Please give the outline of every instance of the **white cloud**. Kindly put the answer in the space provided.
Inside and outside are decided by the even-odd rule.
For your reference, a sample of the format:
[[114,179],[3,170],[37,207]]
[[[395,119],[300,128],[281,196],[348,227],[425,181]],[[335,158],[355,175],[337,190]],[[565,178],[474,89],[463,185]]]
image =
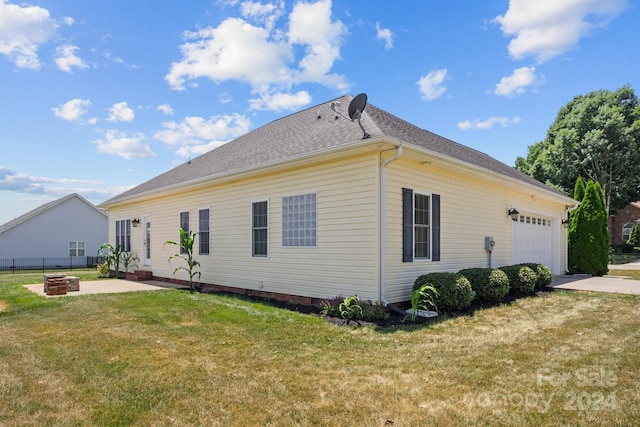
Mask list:
[[38,69],[41,65],[37,52],[40,45],[47,43],[55,34],[57,27],[56,21],[51,18],[48,10],[35,6],[10,4],[5,0],[0,0],[0,53],[5,55],[19,68]]
[[331,0],[320,0],[311,3],[297,2],[288,17],[288,31],[274,28],[276,22],[283,14],[285,4],[281,1],[262,4],[255,2],[241,2],[242,18],[227,18],[215,28],[210,27],[184,33],[185,42],[181,47],[182,59],[172,64],[164,79],[173,89],[183,90],[188,82],[195,86],[195,80],[205,77],[217,83],[229,80],[239,81],[249,84],[253,93],[265,99],[265,93],[270,95],[290,92],[293,85],[304,83],[318,83],[333,89],[344,90],[348,88],[345,77],[331,72],[334,62],[340,58],[340,50],[346,30],[344,24],[331,18]]
[[379,22],[376,22],[376,26],[377,38],[385,42],[385,49],[389,49],[393,48],[393,34],[390,30],[385,28],[381,28]]
[[421,77],[417,83],[423,99],[432,100],[439,98],[446,90],[445,82],[447,75],[447,68],[436,70],[430,72],[426,75]]
[[105,183],[101,181],[87,180],[81,180],[66,178],[53,178],[38,176],[28,175],[22,172],[15,171],[4,166],[0,166],[0,190],[20,193],[41,194],[48,194],[61,196],[76,192],[86,194],[89,192],[95,193],[95,187],[104,185]]
[[196,116],[185,117],[181,122],[174,121],[161,123],[164,129],[156,132],[152,137],[171,146],[179,146],[176,152],[179,156],[186,157],[203,153],[223,144],[231,139],[247,133],[251,127],[251,122],[246,116],[238,114],[229,115],[213,116],[208,119]]
[[88,108],[91,104],[90,100],[86,99],[75,98],[66,102],[58,107],[51,108],[55,116],[69,121],[81,121],[86,113]]
[[294,94],[288,93],[262,94],[261,93],[259,98],[249,99],[250,109],[255,110],[267,110],[271,111],[294,110],[309,104],[311,101],[311,96],[305,91],[300,91]]
[[245,1],[241,3],[241,12],[242,16],[248,19],[252,19],[256,21],[264,24],[269,31],[273,28],[277,20],[280,18],[284,11],[284,1],[280,1],[276,2],[263,4],[259,2],[249,1]]
[[72,67],[76,67],[80,69],[85,69],[89,67],[80,57],[76,56],[75,52],[80,49],[76,46],[70,45],[64,45],[56,48],[56,56],[55,61],[59,69],[66,72],[71,73],[72,71]]
[[173,110],[169,104],[162,104],[157,107],[156,110],[161,112],[166,115],[173,115],[174,111]]
[[516,116],[512,118],[504,117],[492,117],[488,119],[484,120],[476,120],[472,121],[466,120],[457,124],[458,128],[462,130],[471,130],[473,129],[488,130],[492,129],[494,125],[498,125],[502,127],[507,127],[513,124],[521,123],[521,118],[518,116]]
[[590,35],[594,29],[606,27],[610,21],[623,11],[627,5],[627,0],[573,0],[569,1],[547,0],[510,0],[507,12],[494,18],[494,22],[499,23],[504,34],[512,37],[508,49],[512,58],[517,59],[534,56],[540,64],[566,52],[575,47],[581,38]]
[[133,110],[129,108],[127,102],[120,102],[113,105],[110,109],[110,114],[106,121],[115,122],[130,122],[134,120],[135,114]]
[[510,97],[523,94],[529,87],[536,86],[542,84],[543,79],[536,76],[536,68],[532,66],[528,67],[523,67],[514,70],[511,76],[502,78],[499,83],[496,84],[494,93],[499,96]]
[[129,135],[127,133],[112,129],[106,131],[103,139],[99,139],[93,142],[97,147],[97,151],[99,152],[118,156],[128,160],[135,158],[155,158],[156,154],[151,150],[148,144],[144,144],[144,135],[141,133],[133,133]]
[[331,0],[320,0],[313,3],[300,2],[296,3],[289,17],[289,29],[288,36],[290,45],[300,44],[305,47],[305,55],[298,63],[300,70],[295,79],[298,82],[312,82],[321,83],[336,89],[346,89],[347,86],[343,76],[329,73],[335,61],[340,58],[340,49],[343,37],[347,31],[343,23],[339,20],[331,21],[331,10],[332,4]]

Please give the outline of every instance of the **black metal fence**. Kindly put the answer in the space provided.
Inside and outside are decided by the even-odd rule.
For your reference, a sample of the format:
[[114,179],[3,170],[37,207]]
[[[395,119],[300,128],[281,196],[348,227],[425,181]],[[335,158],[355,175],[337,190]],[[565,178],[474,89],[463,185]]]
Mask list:
[[40,257],[4,258],[0,258],[0,274],[9,274],[17,272],[36,271],[43,271],[41,272],[60,270],[65,270],[70,271],[75,269],[96,267],[98,263],[102,262],[102,257],[92,257],[88,256],[80,257]]

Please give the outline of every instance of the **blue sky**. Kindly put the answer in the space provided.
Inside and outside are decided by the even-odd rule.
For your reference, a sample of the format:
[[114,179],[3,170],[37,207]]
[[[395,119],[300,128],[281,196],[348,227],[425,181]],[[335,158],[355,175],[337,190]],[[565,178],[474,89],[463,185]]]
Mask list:
[[369,102],[416,125],[486,153],[512,166],[518,156],[526,156],[528,146],[542,140],[560,108],[575,96],[600,89],[615,90],[627,84],[640,92],[640,6],[632,0],[531,0],[401,1],[319,1],[163,0],[112,0],[108,1],[0,0],[0,95],[3,105],[0,116],[0,225],[46,202],[76,192],[97,204],[198,155],[284,115],[329,101],[346,93],[367,93]]

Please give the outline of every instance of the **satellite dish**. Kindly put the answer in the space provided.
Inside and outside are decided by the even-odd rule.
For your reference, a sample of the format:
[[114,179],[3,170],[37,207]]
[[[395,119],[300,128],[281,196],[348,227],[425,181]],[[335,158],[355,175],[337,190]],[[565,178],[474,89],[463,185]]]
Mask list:
[[363,132],[363,139],[371,138],[371,135],[367,133],[361,123],[362,114],[367,104],[367,96],[365,93],[361,93],[353,98],[349,105],[348,110],[348,117],[339,111],[338,111],[336,107],[341,104],[337,101],[331,102],[330,106],[331,110],[336,113],[335,119],[338,119],[338,115],[344,117],[352,122],[357,120],[359,125]]
[[348,109],[348,113],[349,117],[352,121],[359,118],[359,117],[364,110],[367,104],[367,96],[365,93],[361,93],[353,98],[349,105]]

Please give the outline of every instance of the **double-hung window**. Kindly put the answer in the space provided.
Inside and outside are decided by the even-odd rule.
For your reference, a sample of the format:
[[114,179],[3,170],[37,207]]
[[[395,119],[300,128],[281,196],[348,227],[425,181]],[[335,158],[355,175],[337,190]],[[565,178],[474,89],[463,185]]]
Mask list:
[[[183,211],[185,212],[180,212],[180,227],[184,232],[185,235],[188,235],[190,229],[189,224],[189,211]],[[180,253],[185,255],[186,251],[184,248],[184,241],[182,241],[182,237],[180,236],[181,241],[180,242]]]
[[425,194],[415,193],[412,189],[402,188],[402,214],[403,230],[402,234],[403,248],[403,262],[411,262],[425,259],[433,261],[440,261],[440,195],[436,194]]
[[119,247],[121,251],[126,252],[130,252],[131,248],[131,222],[130,218],[125,220],[120,220],[116,221],[116,247]]
[[210,254],[210,209],[199,209],[199,255],[206,255]]
[[78,256],[78,257],[85,256],[85,242],[81,241],[70,241],[69,244],[69,256],[73,257]]
[[414,257],[418,259],[429,259],[431,252],[430,204],[430,196],[419,194],[414,194]]
[[317,247],[317,200],[316,193],[307,194],[283,197],[282,202],[282,245],[285,247]]
[[267,201],[261,201],[252,203],[252,256],[257,257],[268,257],[268,205]]

